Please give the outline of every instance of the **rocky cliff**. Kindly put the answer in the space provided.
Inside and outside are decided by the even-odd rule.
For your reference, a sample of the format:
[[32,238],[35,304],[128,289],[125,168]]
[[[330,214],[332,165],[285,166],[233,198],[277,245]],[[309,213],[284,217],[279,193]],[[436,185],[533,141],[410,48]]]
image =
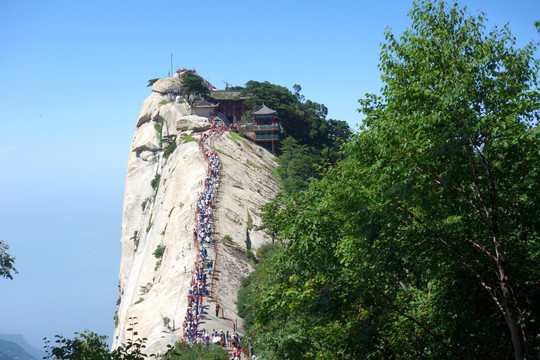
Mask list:
[[[139,116],[129,154],[124,198],[122,228],[122,254],[119,278],[119,305],[115,321],[113,348],[129,340],[146,337],[147,353],[164,352],[166,346],[182,339],[182,328],[188,307],[188,292],[199,250],[194,239],[193,230],[196,224],[197,199],[203,189],[208,167],[198,140],[212,127],[209,119],[191,114],[191,109],[187,103],[170,101],[170,92],[179,92],[180,79],[176,76],[160,80],[153,85],[152,93],[144,102]],[[210,253],[215,264],[213,276],[209,280],[214,292],[204,302],[205,310],[199,325],[199,329],[233,331],[233,319],[241,330],[241,322],[236,313],[236,295],[241,279],[252,270],[246,255],[249,246],[254,251],[271,239],[247,224],[260,225],[259,208],[278,192],[277,183],[271,172],[276,166],[273,154],[246,140],[226,131],[216,135],[213,145],[221,163],[220,186],[214,205],[213,222],[215,245]],[[223,307],[223,316],[217,319],[212,311],[215,301]],[[222,243],[219,239],[228,234],[233,242]]]

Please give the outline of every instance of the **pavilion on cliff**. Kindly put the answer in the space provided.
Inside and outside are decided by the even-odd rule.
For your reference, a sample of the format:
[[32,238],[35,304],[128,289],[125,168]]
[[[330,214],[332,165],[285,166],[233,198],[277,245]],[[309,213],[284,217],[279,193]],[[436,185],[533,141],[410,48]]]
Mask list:
[[275,120],[276,111],[269,108],[263,103],[260,107],[250,113],[252,114],[253,120],[252,124],[246,125],[242,125],[235,127],[238,131],[242,132],[256,143],[268,149],[273,153],[275,153],[276,147],[279,142],[279,137],[280,127]]

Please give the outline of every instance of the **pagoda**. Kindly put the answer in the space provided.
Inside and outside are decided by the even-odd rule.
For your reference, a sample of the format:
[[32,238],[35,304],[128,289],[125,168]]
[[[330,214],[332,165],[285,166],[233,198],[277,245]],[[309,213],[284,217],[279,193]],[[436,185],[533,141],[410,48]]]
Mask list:
[[276,147],[279,141],[280,126],[276,123],[275,119],[276,111],[269,108],[263,103],[260,107],[252,111],[251,113],[253,120],[252,124],[236,126],[237,130],[244,133],[247,137],[251,139],[256,143],[268,149],[273,153],[275,153]]

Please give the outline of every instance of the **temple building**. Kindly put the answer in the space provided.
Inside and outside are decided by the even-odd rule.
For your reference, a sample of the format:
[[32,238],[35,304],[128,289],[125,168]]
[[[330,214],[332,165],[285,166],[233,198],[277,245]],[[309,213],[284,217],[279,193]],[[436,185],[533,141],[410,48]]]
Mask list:
[[252,124],[236,126],[237,131],[244,133],[249,138],[259,145],[265,147],[274,154],[279,140],[280,127],[275,120],[276,111],[269,108],[263,103],[258,109],[251,111],[251,113],[253,120]]
[[203,99],[191,105],[191,110],[192,114],[204,117],[210,118],[217,115],[216,110],[219,106],[217,104],[213,104],[208,101],[204,99]]
[[240,95],[240,91],[224,90],[218,90],[216,91],[211,91],[210,98],[215,102],[217,102],[217,111],[225,116],[229,123],[230,124],[239,123],[243,121],[245,113],[249,110],[244,104],[244,101],[248,98]]

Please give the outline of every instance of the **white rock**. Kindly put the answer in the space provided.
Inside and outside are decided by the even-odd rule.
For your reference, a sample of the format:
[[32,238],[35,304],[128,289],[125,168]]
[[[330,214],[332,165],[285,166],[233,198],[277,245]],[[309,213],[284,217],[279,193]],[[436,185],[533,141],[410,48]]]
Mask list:
[[173,93],[177,94],[181,92],[182,87],[181,80],[179,76],[173,76],[157,80],[152,87],[152,91],[163,94]]
[[154,92],[146,98],[141,109],[136,125],[137,128],[142,124],[151,120],[153,116],[155,116],[154,112],[159,111],[159,103],[164,100],[168,100],[168,96],[163,95],[156,92]]
[[202,131],[207,130],[211,128],[211,124],[208,118],[203,117],[195,115],[187,115],[177,120],[176,125],[176,129],[180,131],[191,130]]
[[170,102],[166,104],[160,105],[157,114],[152,118],[163,125],[163,135],[173,135],[178,133],[176,128],[176,124],[178,120],[185,116],[189,114],[189,105],[181,103]]
[[155,128],[155,122],[151,121],[144,123],[136,129],[135,135],[132,142],[131,151],[135,152],[148,151],[154,152],[160,149],[159,143],[160,141],[159,134]]
[[[118,325],[115,329],[112,348],[117,347],[133,337],[129,329],[132,323],[137,322],[133,329],[139,333],[135,338],[147,338],[147,353],[158,353],[166,351],[166,346],[180,340],[182,335],[182,326],[188,305],[187,296],[197,252],[193,244],[193,228],[195,224],[195,204],[208,168],[197,142],[179,142],[176,150],[165,160],[159,147],[159,135],[154,127],[156,120],[171,125],[183,120],[196,137],[197,131],[211,127],[208,119],[195,116],[184,116],[176,118],[188,110],[184,104],[158,105],[162,98],[153,93],[144,103],[145,112],[151,118],[139,124],[133,139],[128,159],[122,223],[122,256],[120,266],[119,280],[121,301],[118,310]],[[216,266],[221,275],[215,283],[215,296],[225,311],[225,318],[238,320],[240,330],[242,322],[236,311],[236,295],[242,280],[252,269],[245,257],[248,211],[255,226],[261,224],[259,209],[278,192],[277,181],[272,177],[271,170],[277,166],[272,155],[267,151],[244,139],[233,141],[226,132],[215,141],[215,148],[219,150],[223,168],[223,175],[215,211],[216,220],[215,227],[220,237],[229,234],[238,245],[229,247],[217,242],[218,255]],[[201,328],[227,330],[232,331],[232,321],[210,317]],[[264,233],[252,230],[249,234],[253,251],[270,240]],[[158,245],[166,246],[160,266],[156,267],[157,259],[152,255]],[[161,179],[155,191],[150,184],[159,172]],[[174,331],[164,326],[165,316],[175,325]]]

